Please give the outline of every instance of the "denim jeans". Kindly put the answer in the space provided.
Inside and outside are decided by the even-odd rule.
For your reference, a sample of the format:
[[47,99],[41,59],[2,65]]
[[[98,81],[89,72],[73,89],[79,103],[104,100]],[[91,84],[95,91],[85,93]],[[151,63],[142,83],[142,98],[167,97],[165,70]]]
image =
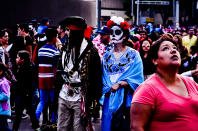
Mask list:
[[[38,105],[35,114],[36,112],[36,116],[39,121],[40,117],[40,116],[44,108],[44,107],[48,102],[48,96],[50,96],[50,103],[53,103],[54,95],[54,89],[40,89],[40,101]],[[54,114],[53,109],[52,110],[50,109],[52,111],[52,115],[51,120],[52,122],[56,121],[55,112]],[[51,106],[48,108],[54,108]]]
[[39,89],[38,88],[34,88],[33,92],[32,101],[33,107],[37,107],[37,105],[39,101]]

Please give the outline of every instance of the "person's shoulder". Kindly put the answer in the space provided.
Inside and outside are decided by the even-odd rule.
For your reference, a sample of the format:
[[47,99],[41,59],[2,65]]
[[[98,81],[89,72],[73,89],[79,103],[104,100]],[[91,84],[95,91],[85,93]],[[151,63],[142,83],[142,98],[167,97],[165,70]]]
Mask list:
[[11,83],[6,77],[2,77],[1,79],[0,77],[0,85],[6,85],[4,84],[10,85]]
[[32,64],[30,63],[26,65],[23,70],[26,72],[31,73],[32,73],[34,68]]
[[104,53],[103,58],[105,58],[103,59],[110,58],[108,57],[112,55],[113,48],[110,48],[109,50]]
[[189,39],[189,38],[188,34],[186,37],[185,35],[182,39],[183,41]]
[[157,79],[155,74],[156,73],[152,74],[149,78],[144,81],[144,83],[148,85],[152,85],[159,80]]
[[38,34],[43,34],[45,31],[46,28],[47,30],[47,26],[43,25],[39,25],[41,26],[38,26],[37,31]]
[[160,88],[156,85],[155,84],[155,80],[156,82],[155,76],[151,76],[150,78],[145,81],[141,84],[140,85],[135,91],[134,94],[132,101],[132,103],[139,103],[148,104],[154,106],[154,101],[158,96],[160,91],[157,89]]
[[183,76],[180,75],[180,76],[186,85],[188,87],[192,89],[194,89],[198,90],[198,85],[191,77]]
[[43,46],[39,48],[38,52],[40,52],[44,49],[46,48],[46,44],[44,45]]
[[197,40],[197,36],[193,35],[193,39]]
[[51,45],[50,44],[48,48],[54,51],[54,53],[59,53],[59,51],[55,46]]
[[139,87],[142,88],[142,87],[147,90],[158,90],[157,86],[159,83],[158,79],[156,77],[154,73],[153,75],[152,75],[146,80],[141,84],[140,85]]
[[45,45],[41,47],[38,51],[38,56],[48,57],[59,56],[60,54],[59,50],[54,47],[47,44],[45,44]]
[[97,51],[97,49],[93,44],[91,47],[91,50],[96,51]]
[[100,38],[99,35],[97,36],[95,38],[94,37],[92,41],[95,45],[96,41],[97,43],[100,42]]
[[128,56],[132,59],[137,58],[135,59],[140,59],[141,58],[139,52],[136,50],[130,47],[128,47],[127,52]]
[[191,80],[189,81],[193,80],[189,77],[180,75],[181,74],[178,74],[179,76],[180,77],[184,80],[188,80],[186,81]]
[[98,54],[98,51],[96,47],[92,44],[91,49],[90,47],[91,53],[89,54]]
[[54,47],[55,46],[48,44],[46,44],[42,46],[39,50],[44,50],[42,49],[47,50],[57,52],[58,52],[58,49]]
[[25,40],[32,40],[32,37],[28,36],[25,36]]
[[131,52],[138,54],[140,53],[136,50],[128,46],[128,51]]
[[192,78],[187,76],[179,75],[186,84],[188,84],[191,83],[189,84],[196,83]]

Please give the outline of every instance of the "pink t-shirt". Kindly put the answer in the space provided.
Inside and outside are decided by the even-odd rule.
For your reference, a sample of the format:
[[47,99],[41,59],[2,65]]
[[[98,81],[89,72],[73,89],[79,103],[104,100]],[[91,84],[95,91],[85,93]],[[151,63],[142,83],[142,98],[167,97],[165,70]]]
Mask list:
[[185,97],[180,96],[171,91],[167,88],[165,86],[156,75],[151,76],[151,77],[138,87],[134,94],[133,98],[132,103],[142,103],[144,104],[151,105],[154,112],[152,118],[149,130],[152,131],[198,131],[198,85],[194,81],[189,78],[185,77],[181,77],[185,84],[187,88],[189,96],[187,98]]

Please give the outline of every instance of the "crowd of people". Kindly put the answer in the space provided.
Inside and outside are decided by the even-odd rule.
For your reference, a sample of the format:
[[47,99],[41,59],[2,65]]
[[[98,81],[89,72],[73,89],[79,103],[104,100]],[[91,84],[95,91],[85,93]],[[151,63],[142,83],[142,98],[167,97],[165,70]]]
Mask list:
[[[94,31],[92,27],[88,26],[84,18],[77,16],[69,16],[62,20],[57,27],[51,26],[49,18],[43,18],[40,26],[37,22],[18,24],[11,28],[3,28],[0,32],[0,130],[5,131],[18,131],[25,110],[30,117],[32,128],[38,131],[43,130],[44,125],[54,125],[48,127],[60,131],[72,131],[94,130],[93,123],[101,116],[101,131],[119,131],[124,130],[128,131],[159,130],[179,130],[183,131],[190,130],[194,131],[198,128],[196,122],[198,119],[198,103],[197,99],[198,95],[198,68],[197,64],[198,60],[198,30],[195,26],[171,28],[172,27],[155,27],[150,24],[138,26],[131,26],[121,17],[113,16],[100,30]],[[8,123],[9,118],[13,122],[13,126],[9,128]],[[42,114],[43,119],[39,119]]]

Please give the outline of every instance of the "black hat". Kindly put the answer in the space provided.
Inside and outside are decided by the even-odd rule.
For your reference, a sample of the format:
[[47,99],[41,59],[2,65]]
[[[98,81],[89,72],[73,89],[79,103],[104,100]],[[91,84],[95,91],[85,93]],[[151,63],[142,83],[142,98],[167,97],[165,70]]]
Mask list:
[[68,17],[67,17],[61,22],[60,23],[65,26],[71,30],[83,30],[87,28],[87,25],[85,19],[79,16],[70,16]]

